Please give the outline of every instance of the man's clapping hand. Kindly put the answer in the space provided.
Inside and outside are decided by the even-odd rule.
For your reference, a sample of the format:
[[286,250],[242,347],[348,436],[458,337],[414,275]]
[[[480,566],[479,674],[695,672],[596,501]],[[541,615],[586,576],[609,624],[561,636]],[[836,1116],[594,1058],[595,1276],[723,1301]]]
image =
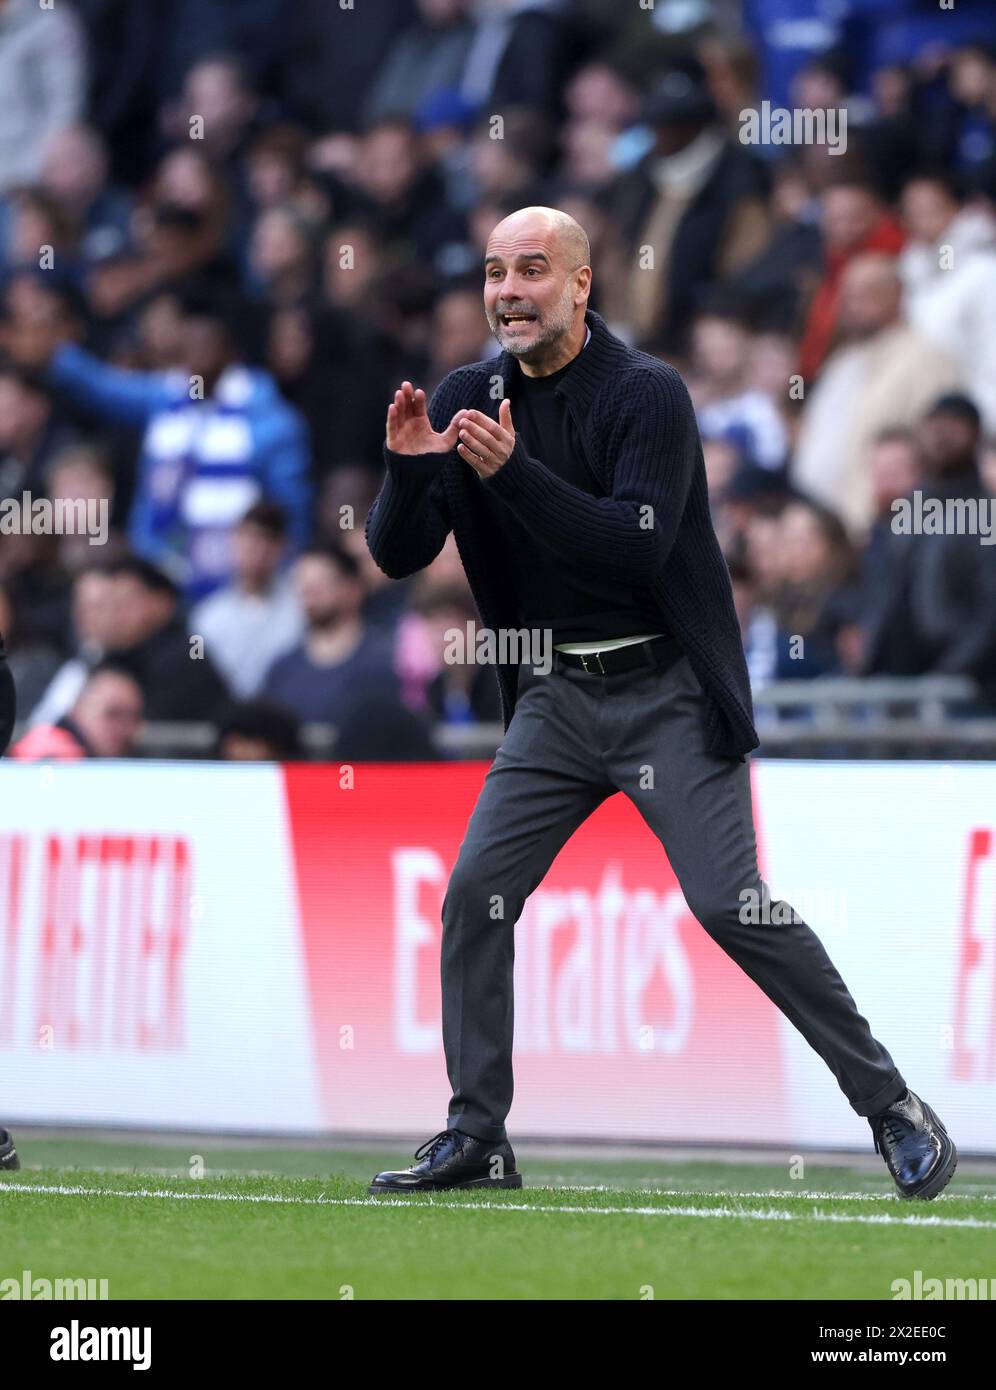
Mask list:
[[426,396],[424,390],[414,388],[411,382],[404,381],[387,410],[386,440],[388,448],[399,454],[410,455],[450,451],[455,448],[458,438],[457,421],[464,412],[458,411],[442,434],[434,431],[427,412]]
[[515,447],[516,437],[511,415],[511,405],[506,397],[500,402],[498,423],[477,409],[459,412],[455,418],[460,442],[457,446],[458,453],[483,479],[492,476],[510,457]]

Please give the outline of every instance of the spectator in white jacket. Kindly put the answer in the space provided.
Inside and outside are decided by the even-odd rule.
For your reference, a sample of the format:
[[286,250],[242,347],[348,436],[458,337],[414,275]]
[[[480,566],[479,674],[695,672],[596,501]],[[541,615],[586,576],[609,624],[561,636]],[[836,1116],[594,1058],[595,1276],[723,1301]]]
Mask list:
[[837,347],[829,356],[814,385],[806,392],[790,474],[794,486],[840,515],[854,540],[863,540],[875,518],[874,488],[868,460],[872,444],[883,430],[912,426],[942,393],[960,388],[961,374],[957,362],[901,316],[901,285],[895,260],[878,253],[866,253],[849,262],[841,281]]
[[953,180],[942,172],[916,176],[904,185],[901,209],[910,238],[900,257],[900,271],[904,287],[904,309],[906,320],[958,362],[966,389],[980,410],[987,432],[996,431],[996,219],[987,208],[965,205]]
[[63,3],[42,7],[37,0],[0,0],[0,193],[0,197],[14,187],[35,182],[41,171],[44,152],[52,134],[78,122],[84,111],[87,76],[87,61],[82,25],[71,5]]

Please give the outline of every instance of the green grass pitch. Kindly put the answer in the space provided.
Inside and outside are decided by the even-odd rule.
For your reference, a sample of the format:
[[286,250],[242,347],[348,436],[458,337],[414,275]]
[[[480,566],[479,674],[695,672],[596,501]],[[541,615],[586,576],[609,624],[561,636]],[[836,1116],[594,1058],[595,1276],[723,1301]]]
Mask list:
[[[886,1172],[808,1165],[804,1181],[790,1181],[787,1169],[752,1163],[530,1157],[524,1145],[518,1157],[525,1184],[521,1191],[455,1194],[389,1201],[367,1197],[366,1184],[378,1168],[406,1166],[405,1145],[369,1151],[226,1145],[221,1140],[142,1142],[16,1134],[23,1170],[0,1178],[0,1278],[107,1278],[110,1298],[533,1299],[891,1299],[893,1280],[915,1277],[996,1279],[996,1175],[958,1173],[945,1194],[930,1204],[895,1199]],[[203,1176],[190,1176],[194,1153],[203,1159]]]

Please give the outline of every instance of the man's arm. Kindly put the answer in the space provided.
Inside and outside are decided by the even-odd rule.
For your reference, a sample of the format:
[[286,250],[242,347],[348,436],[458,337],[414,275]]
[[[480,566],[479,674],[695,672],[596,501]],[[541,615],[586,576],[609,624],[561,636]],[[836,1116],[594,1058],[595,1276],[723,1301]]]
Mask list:
[[48,379],[55,386],[65,390],[76,402],[115,422],[141,427],[156,413],[172,404],[176,395],[163,374],[131,371],[110,366],[78,346],[64,343],[55,350],[48,368]]
[[[368,514],[365,526],[365,536],[371,555],[386,575],[396,579],[407,577],[431,563],[439,553],[453,525],[443,485],[442,467],[453,448],[434,448],[425,452],[402,453],[384,443],[385,478]],[[447,377],[437,388],[424,413],[428,415],[426,437],[429,443],[437,445],[452,438],[455,443],[453,390]],[[406,442],[399,435],[398,410],[414,411],[413,399],[407,406],[396,401],[393,418],[389,416],[389,435],[396,444]]]
[[578,489],[532,458],[517,441],[503,464],[484,478],[485,486],[504,500],[530,532],[559,558],[590,573],[634,584],[645,584],[660,575],[674,542],[699,456],[700,444],[694,413],[685,387],[677,373],[650,372],[628,381],[624,399],[606,448],[615,461],[612,496],[598,498]]

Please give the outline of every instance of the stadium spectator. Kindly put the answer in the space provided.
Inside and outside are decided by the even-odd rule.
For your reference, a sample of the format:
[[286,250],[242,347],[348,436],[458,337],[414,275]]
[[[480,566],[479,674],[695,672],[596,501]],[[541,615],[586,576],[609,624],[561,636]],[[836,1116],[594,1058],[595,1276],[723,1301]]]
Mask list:
[[70,441],[69,431],[53,411],[51,393],[35,373],[0,361],[0,489],[5,497],[27,490],[39,495],[43,492],[45,472],[55,454]]
[[245,152],[259,101],[249,70],[237,54],[226,52],[205,53],[187,70],[179,100],[164,109],[162,119],[166,134],[174,139],[193,138],[202,141],[206,155],[213,165],[234,168],[236,159]]
[[314,131],[355,133],[361,120],[364,102],[393,42],[417,17],[415,0],[381,0],[365,9],[362,24],[356,25],[356,11],[328,5],[327,0],[298,0],[282,17],[288,38],[279,84],[288,112]]
[[[914,676],[930,672],[974,676],[991,705],[996,699],[996,545],[987,542],[977,526],[944,524],[943,528],[903,526],[896,515],[880,570],[881,579],[865,618],[864,672]],[[991,500],[978,475],[980,416],[972,401],[951,393],[938,400],[928,412],[918,431],[923,470],[916,486],[924,501],[954,502],[961,506]]]
[[418,18],[398,34],[388,48],[363,103],[362,116],[366,123],[397,117],[410,119],[433,93],[458,88],[474,35],[474,26],[469,16],[470,0],[416,0]]
[[836,640],[845,614],[849,617],[856,603],[857,557],[840,520],[834,513],[805,499],[791,501],[780,515],[774,544],[777,577],[771,591],[770,605],[776,628],[774,679],[805,679],[840,673],[842,663]]
[[901,317],[901,285],[894,261],[883,255],[869,253],[850,260],[841,278],[839,317],[840,342],[806,395],[791,473],[793,485],[841,514],[854,537],[861,537],[873,520],[872,488],[865,462],[871,442],[884,428],[913,424],[941,391],[959,385],[958,366]]
[[[470,177],[476,203],[498,199],[514,200],[512,207],[528,204],[540,194],[544,173],[552,161],[555,150],[552,127],[537,113],[522,109],[513,109],[503,115],[503,125],[498,139],[490,121],[478,122],[470,136]],[[485,237],[475,239],[475,245],[482,244]]]
[[487,325],[482,304],[479,284],[475,281],[473,285],[454,286],[438,297],[434,310],[431,335],[432,355],[426,378],[426,389],[429,393],[455,367],[491,355],[493,343]]
[[[629,320],[634,341],[658,352],[674,351],[681,348],[689,320],[704,293],[740,271],[765,246],[770,230],[763,171],[749,152],[727,135],[720,121],[700,62],[689,60],[661,76],[648,99],[642,118],[653,131],[654,145],[634,169],[622,175],[611,191],[611,203],[633,258],[630,280]],[[638,251],[647,245],[654,250],[652,267]]]
[[438,761],[441,755],[434,743],[425,720],[387,694],[380,694],[375,691],[362,703],[355,701],[345,710],[337,732],[333,755],[338,762],[416,762]]
[[372,125],[363,136],[357,165],[354,212],[373,221],[388,252],[406,263],[414,260],[424,265],[445,264],[449,246],[466,238],[463,214],[445,204],[443,175],[422,160],[414,127],[404,119],[390,118]]
[[799,370],[808,385],[817,377],[832,347],[837,331],[842,282],[847,267],[856,257],[875,252],[888,256],[898,255],[903,243],[903,234],[898,222],[885,209],[875,187],[865,180],[846,172],[824,189],[820,198],[820,224],[823,240],[824,261],[823,274],[810,299],[799,354]]
[[460,75],[459,90],[462,99],[477,110],[500,111],[515,107],[530,108],[556,121],[563,115],[563,90],[576,56],[576,40],[565,0],[492,0],[486,5],[476,5],[474,35]]
[[41,171],[46,145],[53,133],[77,122],[85,112],[87,65],[83,30],[73,7],[66,5],[39,7],[35,0],[0,0],[0,111],[0,196],[16,185],[32,182]]
[[951,177],[937,173],[915,177],[902,190],[902,211],[910,237],[899,260],[904,287],[904,312],[910,323],[959,364],[963,383],[980,411],[986,428],[996,430],[996,218],[990,210],[968,206],[959,195]]
[[179,592],[167,576],[141,558],[125,558],[110,565],[112,617],[111,633],[106,650],[135,674],[143,690],[146,714],[150,720],[209,720],[215,718],[229,694],[209,655],[199,649],[188,635],[181,613]]
[[69,712],[53,725],[38,725],[30,729],[10,750],[10,758],[21,761],[59,760],[65,761],[89,758],[116,758],[133,756],[143,716],[143,696],[136,677],[126,668],[107,660],[91,670]]
[[287,549],[287,520],[281,508],[272,502],[262,501],[252,505],[233,532],[234,574],[232,581],[197,604],[190,615],[191,633],[202,636],[207,650],[235,695],[246,701],[256,694],[273,662],[297,644],[303,632],[302,613],[288,575],[281,568]]
[[396,633],[411,597],[411,580],[390,580],[375,563],[366,544],[364,530],[366,516],[378,490],[378,478],[370,469],[360,465],[346,466],[336,469],[328,478],[321,497],[318,524],[320,536],[345,550],[356,560],[364,589],[362,617],[367,628],[392,636]]
[[[358,561],[364,586],[361,619],[387,645],[413,710],[436,675],[410,581],[387,581],[357,540],[381,474],[385,405],[401,380],[430,388],[453,364],[496,351],[482,328],[479,260],[491,227],[525,204],[556,204],[586,227],[596,268],[593,304],[620,337],[670,357],[697,381],[713,520],[731,564],[747,567],[757,669],[766,667],[764,628],[776,581],[763,547],[776,544],[786,502],[774,455],[788,452],[793,483],[817,502],[836,510],[862,548],[862,603],[870,603],[888,571],[894,489],[919,465],[919,445],[903,436],[935,397],[963,389],[996,432],[996,62],[984,42],[986,0],[960,0],[957,9],[895,16],[879,2],[831,16],[816,0],[794,7],[787,27],[784,0],[750,0],[740,24],[719,6],[636,7],[629,13],[602,0],[381,0],[356,12],[318,0],[0,0],[0,495],[111,503],[109,555],[118,556],[126,530],[129,546],[165,566],[192,600],[239,586],[232,565],[238,519],[261,498],[280,503],[288,518],[289,558],[315,529]],[[96,554],[85,537],[0,534],[0,580],[9,612],[12,660],[31,698],[59,666],[40,712],[56,723],[105,645],[70,621],[70,593],[95,595],[99,580],[89,567]],[[848,114],[848,148],[841,159],[823,145],[753,147],[740,143],[741,110],[773,105],[829,106]],[[893,292],[883,262],[872,272],[867,253],[899,256],[904,305],[895,321],[877,324]],[[996,493],[996,451],[981,443],[976,454],[980,485]],[[842,669],[853,669],[850,616],[834,638]],[[215,391],[189,399],[189,376],[220,370]],[[352,505],[360,531],[341,528],[338,507]],[[918,643],[924,669],[948,647]],[[858,286],[838,317],[852,265]],[[404,66],[409,47],[433,61]]]
[[88,674],[104,656],[113,635],[114,609],[112,599],[112,578],[103,569],[94,566],[80,572],[73,581],[70,600],[69,635],[66,658],[52,674],[44,689],[21,702],[21,715],[28,718],[31,725],[55,724],[68,712],[86,681]]
[[[10,598],[5,587],[0,584],[0,648],[6,647],[7,670],[13,679],[17,694],[17,703],[22,719],[31,710],[51,681],[61,664],[60,648],[52,637],[37,637],[22,641],[18,627],[19,611]],[[2,734],[2,715],[0,715],[0,734]],[[0,683],[6,678],[0,673]]]
[[195,286],[185,297],[183,331],[184,369],[177,374],[137,373],[111,368],[81,347],[35,336],[27,350],[48,363],[47,380],[80,405],[113,422],[145,428],[136,489],[128,530],[135,552],[167,570],[194,600],[227,582],[232,572],[231,539],[233,528],[255,496],[268,495],[286,507],[292,539],[299,546],[308,533],[309,459],[306,427],[300,416],[279,395],[270,376],[239,361],[234,311],[215,291]]
[[301,755],[300,734],[297,718],[283,707],[264,700],[247,700],[232,705],[225,713],[220,723],[216,755],[220,760],[243,762],[297,760]]
[[801,310],[818,279],[821,260],[821,240],[815,205],[804,173],[797,161],[787,158],[772,170],[771,212],[772,220],[769,237],[757,255],[748,261],[731,280],[731,289],[769,326],[793,331]]
[[956,170],[972,190],[992,187],[993,172],[996,167],[996,52],[992,40],[991,13],[986,28],[987,42],[970,42],[944,55],[944,70],[947,83],[947,101],[932,113],[931,129],[925,132],[926,147],[940,166]]
[[760,690],[774,679],[778,656],[778,629],[775,617],[770,607],[761,601],[759,583],[746,561],[735,559],[730,564],[730,575],[735,607],[740,627],[751,686],[754,691]]
[[127,547],[124,535],[110,524],[114,510],[115,484],[111,466],[105,454],[95,444],[77,443],[63,448],[50,459],[45,476],[46,494],[57,508],[61,505],[73,519],[75,531],[57,535],[57,565],[65,576],[73,576],[93,563],[95,546],[99,546],[103,562],[123,556]]
[[211,720],[217,716],[230,697],[209,655],[188,636],[181,614],[178,589],[167,576],[143,559],[125,556],[102,571],[87,571],[78,578],[74,591],[74,609],[79,655],[58,673],[33,716],[31,723],[56,722],[74,702],[91,669],[106,655],[132,673],[143,691],[146,718],[156,721]]
[[[748,386],[751,355],[751,337],[748,322],[734,310],[717,306],[696,316],[692,326],[692,368],[689,387],[703,438],[727,440],[737,446],[744,461],[751,465],[776,470],[784,466],[788,445],[787,431],[778,410],[767,395]],[[783,389],[787,395],[787,380]]]
[[478,615],[471,596],[464,584],[428,587],[414,603],[414,609],[426,627],[428,639],[440,656],[438,673],[430,682],[426,690],[427,705],[437,723],[452,725],[499,722],[501,718],[497,687],[489,666],[474,659],[474,646],[465,640],[474,630]]
[[313,312],[303,306],[275,310],[270,317],[266,362],[286,399],[306,418],[312,442],[313,472],[318,482],[333,470],[350,462],[367,460],[367,471],[373,473],[378,459],[384,425],[385,403],[396,376],[388,376],[396,354],[379,341],[369,322],[348,309],[329,307]]
[[356,560],[342,548],[329,545],[304,552],[294,564],[293,581],[306,624],[303,641],[272,665],[260,693],[294,712],[303,722],[339,723],[354,703],[364,703],[373,695],[394,694],[397,684],[392,665],[392,644],[379,633],[368,630],[362,619],[363,586]]
[[314,286],[316,267],[316,241],[314,224],[290,202],[262,210],[253,226],[248,252],[248,271],[251,289],[271,308],[294,307],[307,302]]
[[880,432],[870,445],[865,465],[870,479],[873,515],[862,557],[862,566],[866,594],[871,598],[876,593],[881,580],[880,567],[886,560],[894,515],[894,502],[913,493],[921,474],[922,464],[915,430],[911,428],[889,428]]
[[78,259],[86,266],[120,255],[128,247],[131,235],[130,222],[133,207],[131,198],[109,182],[109,165],[106,145],[99,133],[90,126],[77,125],[54,132],[45,147],[39,183],[41,188],[53,198],[72,221],[76,230]]

